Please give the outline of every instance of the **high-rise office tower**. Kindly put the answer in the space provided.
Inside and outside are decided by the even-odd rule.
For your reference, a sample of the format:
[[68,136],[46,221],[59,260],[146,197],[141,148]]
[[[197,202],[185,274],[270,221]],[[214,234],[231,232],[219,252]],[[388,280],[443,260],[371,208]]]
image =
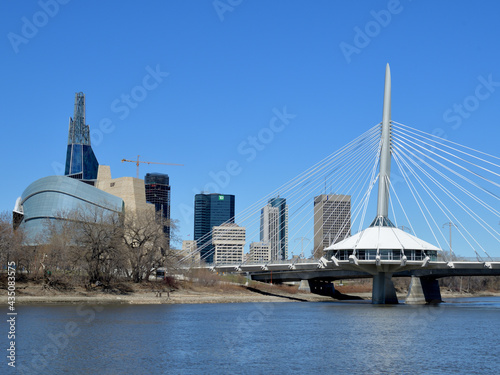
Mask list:
[[215,193],[211,194],[202,194],[195,194],[194,211],[194,239],[197,243],[197,247],[200,252],[201,259],[208,263],[213,263],[214,259],[214,247],[212,243],[212,231],[214,226],[219,226],[224,223],[234,223],[235,203],[235,196]]
[[163,221],[163,229],[168,241],[168,248],[170,248],[170,222],[171,188],[169,184],[169,177],[167,174],[155,173],[147,173],[145,177],[145,186],[146,202],[154,204],[156,213],[160,213],[159,219]]
[[89,126],[85,122],[85,95],[81,92],[75,94],[74,118],[70,117],[68,142],[65,169],[65,175],[76,179],[85,180],[95,180],[97,176],[99,164],[92,149],[91,144]]
[[288,259],[288,206],[285,198],[276,197],[269,200],[267,205],[261,209],[260,237],[260,241],[269,243],[271,250],[271,260],[284,260]]
[[323,249],[333,244],[342,240],[350,235],[351,227],[351,195],[321,195],[314,197],[314,257],[321,257],[323,254]]

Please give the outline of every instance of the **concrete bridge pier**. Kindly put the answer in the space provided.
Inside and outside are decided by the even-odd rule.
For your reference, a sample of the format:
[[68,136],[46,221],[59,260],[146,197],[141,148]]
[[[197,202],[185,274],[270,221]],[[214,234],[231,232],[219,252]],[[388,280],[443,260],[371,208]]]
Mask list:
[[386,272],[380,272],[373,275],[372,300],[372,304],[398,304],[398,301],[394,285],[392,281],[392,273]]
[[407,298],[406,297],[405,304],[437,304],[443,302],[441,296],[439,284],[438,280],[436,278],[422,277],[412,276]]
[[308,280],[309,288],[311,293],[330,297],[335,298],[337,291],[336,291],[333,283],[328,281],[318,280]]

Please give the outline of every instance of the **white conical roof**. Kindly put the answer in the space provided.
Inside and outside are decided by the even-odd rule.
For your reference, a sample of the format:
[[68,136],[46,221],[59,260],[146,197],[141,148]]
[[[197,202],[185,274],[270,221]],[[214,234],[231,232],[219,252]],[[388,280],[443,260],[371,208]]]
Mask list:
[[377,249],[428,250],[442,251],[441,249],[406,232],[396,227],[384,226],[372,226],[356,234],[337,243],[331,245],[324,250],[342,250],[365,249]]

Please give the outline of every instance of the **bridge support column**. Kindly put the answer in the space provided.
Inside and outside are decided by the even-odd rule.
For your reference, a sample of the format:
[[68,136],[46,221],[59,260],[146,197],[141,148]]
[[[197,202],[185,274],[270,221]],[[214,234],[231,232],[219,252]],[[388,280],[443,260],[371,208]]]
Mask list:
[[327,281],[315,280],[308,280],[310,291],[311,293],[330,297],[335,298],[336,292],[335,288],[333,283]]
[[298,290],[300,291],[311,292],[311,290],[309,284],[307,280],[301,280],[300,283]]
[[439,284],[438,280],[434,278],[428,278],[412,276],[407,298],[406,297],[405,304],[434,304],[441,303],[442,301]]
[[392,279],[392,273],[383,272],[379,272],[373,276],[372,300],[372,304],[398,304],[398,300]]

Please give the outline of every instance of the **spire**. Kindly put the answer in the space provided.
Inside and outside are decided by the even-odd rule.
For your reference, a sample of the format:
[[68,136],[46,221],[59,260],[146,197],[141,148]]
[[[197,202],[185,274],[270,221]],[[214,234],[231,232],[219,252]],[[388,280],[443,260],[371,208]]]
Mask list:
[[85,124],[85,94],[82,92],[75,94],[74,117],[72,118],[70,117],[69,129],[68,144],[82,144],[90,146],[90,137],[89,126]]
[[388,220],[389,187],[390,181],[391,157],[391,77],[389,64],[387,63],[386,67],[385,82],[382,125],[381,138],[381,149],[379,175],[378,203],[377,212],[377,219],[381,217]]
[[65,175],[69,176],[76,179],[87,180],[93,180],[97,178],[98,162],[91,147],[89,126],[85,122],[85,96],[83,92],[75,93],[74,118],[70,117],[69,128],[67,152],[65,170]]

